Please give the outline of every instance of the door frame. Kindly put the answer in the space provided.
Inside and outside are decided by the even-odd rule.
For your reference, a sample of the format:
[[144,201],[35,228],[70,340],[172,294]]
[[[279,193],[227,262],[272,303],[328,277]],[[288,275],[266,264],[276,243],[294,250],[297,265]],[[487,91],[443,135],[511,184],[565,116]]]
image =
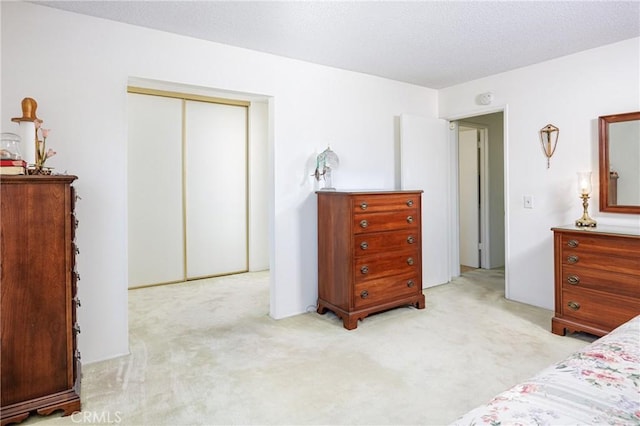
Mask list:
[[[478,152],[476,159],[478,162],[478,172],[480,177],[479,200],[480,207],[479,212],[479,249],[480,253],[479,258],[479,268],[484,269],[489,269],[490,261],[490,232],[489,209],[489,169],[488,146],[488,128],[483,125],[470,122],[463,120],[458,120],[457,135],[459,135],[460,127],[472,128],[476,130],[478,138],[477,142]],[[458,173],[460,170],[460,163],[458,157]],[[457,138],[458,148],[459,153],[459,138]]]
[[[251,249],[252,245],[250,236],[252,231],[250,205],[251,201],[250,194],[250,183],[251,179],[249,158],[250,154],[250,137],[251,128],[250,124],[252,99],[229,98],[224,97],[215,92],[202,94],[184,90],[180,87],[168,87],[154,88],[155,84],[136,80],[130,81],[127,87],[127,94],[133,94],[181,100],[182,104],[181,110],[182,132],[181,148],[182,154],[181,164],[182,194],[182,231],[183,235],[182,254],[183,273],[181,278],[166,281],[146,283],[132,286],[128,276],[127,289],[155,286],[159,285],[179,283],[205,278],[251,271]],[[187,217],[185,196],[186,192],[185,149],[185,104],[190,101],[224,105],[246,109],[245,130],[245,188],[244,192],[245,204],[245,260],[246,266],[244,270],[210,274],[203,276],[190,276],[187,265],[187,230],[186,223]],[[127,186],[130,186],[129,177],[127,177]]]
[[449,121],[449,132],[451,184],[450,190],[453,195],[450,199],[450,218],[452,225],[450,231],[450,242],[451,248],[450,257],[451,261],[450,265],[451,277],[460,276],[459,253],[459,229],[458,170],[458,157],[457,122],[471,120],[475,117],[499,112],[503,112],[503,153],[504,159],[503,163],[504,177],[503,181],[504,193],[504,238],[505,260],[505,297],[510,299],[510,270],[509,266],[510,252],[509,246],[510,224],[509,210],[507,207],[509,203],[509,166],[508,113],[508,103],[493,108],[472,110],[465,113],[447,116],[442,118]]

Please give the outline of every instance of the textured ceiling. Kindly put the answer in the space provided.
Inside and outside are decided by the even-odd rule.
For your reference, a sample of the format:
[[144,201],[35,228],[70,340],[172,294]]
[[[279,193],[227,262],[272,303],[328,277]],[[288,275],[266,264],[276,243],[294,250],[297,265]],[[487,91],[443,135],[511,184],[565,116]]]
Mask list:
[[84,14],[316,63],[379,76],[437,89],[544,61],[580,51],[640,36],[640,1],[630,1],[385,1],[76,1],[32,1],[34,3]]

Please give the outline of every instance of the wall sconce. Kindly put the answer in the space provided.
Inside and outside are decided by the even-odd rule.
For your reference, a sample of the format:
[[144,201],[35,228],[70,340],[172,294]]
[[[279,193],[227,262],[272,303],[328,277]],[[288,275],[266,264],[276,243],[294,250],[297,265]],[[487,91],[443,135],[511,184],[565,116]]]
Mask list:
[[550,159],[554,153],[557,145],[559,133],[559,128],[550,124],[548,124],[540,130],[540,138],[543,150],[547,158],[547,168],[551,167],[550,166]]
[[583,213],[582,217],[575,221],[575,225],[578,227],[596,227],[596,221],[588,216],[588,205],[589,196],[592,190],[591,179],[591,172],[589,171],[587,172],[578,172],[578,184],[580,192],[580,196],[582,199],[583,209]]

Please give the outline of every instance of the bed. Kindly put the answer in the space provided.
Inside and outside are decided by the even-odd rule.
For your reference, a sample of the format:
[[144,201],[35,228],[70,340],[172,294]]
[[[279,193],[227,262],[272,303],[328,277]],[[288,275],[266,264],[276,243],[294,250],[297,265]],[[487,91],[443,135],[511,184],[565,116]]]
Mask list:
[[640,316],[637,316],[569,357],[547,368],[528,380],[496,396],[487,404],[476,408],[461,417],[452,424],[457,426],[482,425],[502,426],[517,425],[640,425]]

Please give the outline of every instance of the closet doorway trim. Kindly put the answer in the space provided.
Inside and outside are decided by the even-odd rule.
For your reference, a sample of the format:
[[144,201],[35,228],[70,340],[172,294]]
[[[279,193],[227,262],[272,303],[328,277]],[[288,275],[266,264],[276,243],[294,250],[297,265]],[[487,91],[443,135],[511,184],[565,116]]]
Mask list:
[[[246,120],[246,135],[245,163],[247,167],[245,171],[246,175],[245,201],[245,205],[247,209],[249,205],[249,161],[249,110],[252,102],[248,101],[188,93],[146,88],[137,86],[127,86],[127,93],[171,98],[183,100],[182,107],[182,114],[184,118],[186,105],[184,101],[192,101],[226,105],[231,106],[243,107],[247,109]],[[186,220],[183,220],[183,267],[184,275],[182,281],[171,281],[145,284],[129,288],[139,288],[183,282],[222,275],[226,275],[227,273],[193,277],[188,277],[187,264],[187,229]],[[182,184],[183,182],[182,200],[183,218],[187,217],[186,206],[186,190],[185,163],[186,159],[185,152],[185,134],[186,130],[184,120],[182,126]],[[245,227],[247,231],[245,237],[245,244],[246,248],[245,259],[247,267],[249,263],[249,214],[248,210],[245,213],[246,220]],[[247,271],[233,271],[228,273],[231,274]]]

